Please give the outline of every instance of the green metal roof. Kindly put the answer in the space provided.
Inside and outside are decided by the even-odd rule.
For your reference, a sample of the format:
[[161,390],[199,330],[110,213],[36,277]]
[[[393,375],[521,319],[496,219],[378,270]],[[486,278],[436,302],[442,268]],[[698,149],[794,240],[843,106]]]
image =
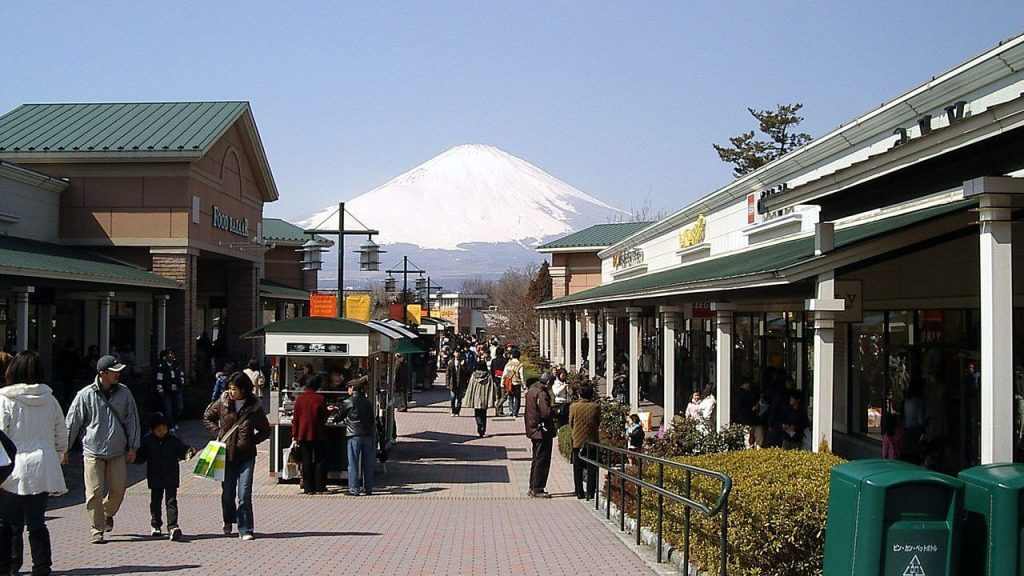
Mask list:
[[[608,298],[643,297],[648,294],[674,289],[683,290],[687,288],[714,288],[715,283],[730,279],[780,271],[816,258],[814,251],[814,236],[797,239],[715,258],[658,272],[613,282],[543,303],[538,308],[551,308]],[[835,234],[835,246],[836,250],[930,219],[964,209],[976,201],[964,200],[903,214],[837,230]]]
[[309,301],[310,291],[294,288],[274,281],[262,279],[259,286],[260,296],[269,299],[297,301]]
[[88,151],[120,152],[205,151],[249,108],[248,102],[178,102],[169,103],[25,104],[0,117],[0,152],[65,152]]
[[167,289],[180,289],[178,282],[160,276],[141,268],[122,263],[99,255],[82,248],[71,247],[15,237],[0,236],[0,276],[22,276],[32,278],[40,278]]
[[[262,235],[264,240],[279,243],[301,245],[313,237],[304,233],[304,229],[300,227],[281,219],[275,218],[264,218]],[[316,239],[326,246],[332,246],[333,242],[319,235],[314,235]]]
[[357,321],[343,318],[321,317],[298,317],[274,322],[250,331],[242,335],[243,338],[253,338],[273,333],[316,334],[367,334],[371,333],[371,328],[365,324]]
[[653,222],[626,222],[624,223],[598,224],[542,245],[537,250],[542,252],[552,250],[571,248],[590,248],[597,247],[604,248],[612,245],[653,224]]

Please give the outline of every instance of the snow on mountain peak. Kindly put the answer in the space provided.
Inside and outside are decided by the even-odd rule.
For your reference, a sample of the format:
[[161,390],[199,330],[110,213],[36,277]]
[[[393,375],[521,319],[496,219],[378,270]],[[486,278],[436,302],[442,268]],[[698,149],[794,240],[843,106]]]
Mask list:
[[[458,250],[461,244],[474,243],[536,242],[555,235],[563,235],[626,213],[594,198],[523,160],[495,147],[481,144],[466,144],[452,147],[439,155],[346,203],[346,211],[368,227],[381,231],[375,240],[381,244],[411,244],[427,249]],[[324,222],[336,209],[336,204],[320,211],[298,224],[304,227],[332,227],[338,224],[335,216]]]

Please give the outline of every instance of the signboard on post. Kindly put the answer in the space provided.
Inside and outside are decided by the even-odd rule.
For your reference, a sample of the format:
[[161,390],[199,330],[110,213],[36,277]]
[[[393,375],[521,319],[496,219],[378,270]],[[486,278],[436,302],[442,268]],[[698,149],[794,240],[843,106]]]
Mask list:
[[414,325],[418,325],[421,323],[422,313],[422,308],[420,304],[409,304],[406,308],[406,317],[405,322]]
[[319,293],[312,293],[309,300],[310,310],[310,316],[315,317],[337,317],[337,296],[333,294]]
[[371,311],[371,297],[369,293],[351,293],[346,295],[345,300],[346,305],[345,310],[345,317],[351,319],[366,322],[370,321]]

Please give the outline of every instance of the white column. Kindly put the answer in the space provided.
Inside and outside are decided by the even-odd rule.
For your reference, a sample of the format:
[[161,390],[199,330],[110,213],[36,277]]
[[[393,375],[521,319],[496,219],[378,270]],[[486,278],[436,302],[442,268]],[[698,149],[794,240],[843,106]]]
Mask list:
[[666,430],[671,428],[676,410],[675,404],[676,392],[675,370],[676,358],[676,326],[681,308],[674,306],[661,306],[658,311],[662,314],[663,336],[663,380],[664,396],[663,401],[664,413],[663,424]]
[[981,464],[1013,461],[1013,387],[1013,363],[1012,350],[1013,329],[1012,244],[1011,209],[1005,205],[1006,200],[1000,196],[983,195],[981,199],[980,210],[981,337]]
[[567,370],[570,361],[572,346],[572,330],[571,326],[572,320],[572,312],[571,311],[564,313],[562,320],[563,324],[562,355],[561,363]]
[[113,292],[105,292],[98,295],[99,305],[99,339],[98,345],[101,356],[110,354],[110,310],[112,301],[115,295]]
[[597,345],[597,313],[596,309],[590,309],[586,311],[587,317],[587,331],[589,346],[586,352],[588,357],[587,361],[588,367],[588,374],[592,379],[596,372],[597,362],[597,355],[596,351]]
[[560,363],[563,356],[563,350],[564,338],[563,331],[564,327],[562,321],[563,313],[557,312],[554,319],[555,329],[555,339],[551,359],[552,363]]
[[30,296],[34,291],[34,286],[18,286],[13,289],[16,296],[16,313],[17,317],[16,332],[16,352],[20,352],[29,349],[29,302]]
[[629,319],[629,390],[629,398],[632,412],[636,413],[639,409],[639,381],[638,374],[640,327],[640,318],[641,308],[637,307],[627,307],[626,309]]
[[576,370],[579,370],[583,363],[582,341],[583,329],[583,325],[582,310],[576,310],[574,317],[574,340],[575,360],[574,365]]
[[812,312],[814,319],[814,353],[813,402],[811,418],[811,431],[812,451],[819,452],[824,442],[829,450],[833,450],[834,363],[835,313],[845,309],[845,302],[834,297],[835,274],[833,270],[817,276],[816,298],[806,302],[806,309]]
[[157,353],[162,352],[166,347],[166,319],[167,303],[170,296],[163,294],[159,294],[154,297],[156,304],[157,312],[156,317],[156,333]]
[[716,425],[720,429],[730,424],[732,356],[733,346],[733,311],[730,303],[714,303],[713,308],[716,312],[716,411]]
[[546,346],[546,324],[547,320],[544,312],[539,313],[537,318],[538,324],[538,338],[539,352],[542,357],[548,357]]
[[604,341],[606,361],[605,376],[606,386],[605,395],[610,397],[612,389],[615,366],[614,355],[615,341],[616,310],[612,308],[604,308],[605,328],[605,332]]

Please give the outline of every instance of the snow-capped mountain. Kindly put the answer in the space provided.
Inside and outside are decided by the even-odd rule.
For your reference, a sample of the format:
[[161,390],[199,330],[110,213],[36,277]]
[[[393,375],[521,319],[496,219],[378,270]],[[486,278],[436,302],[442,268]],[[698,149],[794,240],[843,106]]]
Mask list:
[[[461,145],[452,148],[384,184],[346,202],[346,229],[360,228],[359,223],[381,232],[375,239],[389,253],[382,255],[382,270],[405,255],[434,277],[464,278],[476,276],[495,277],[507,268],[541,260],[534,248],[544,241],[628,214],[603,202],[550,175],[532,164],[494,147],[483,145]],[[335,203],[297,223],[301,227],[336,228],[338,223]],[[334,264],[328,264],[326,255],[321,285],[334,286]],[[357,258],[346,256],[346,284],[364,276],[348,270],[356,267]],[[349,236],[347,251],[357,247],[356,237]]]

